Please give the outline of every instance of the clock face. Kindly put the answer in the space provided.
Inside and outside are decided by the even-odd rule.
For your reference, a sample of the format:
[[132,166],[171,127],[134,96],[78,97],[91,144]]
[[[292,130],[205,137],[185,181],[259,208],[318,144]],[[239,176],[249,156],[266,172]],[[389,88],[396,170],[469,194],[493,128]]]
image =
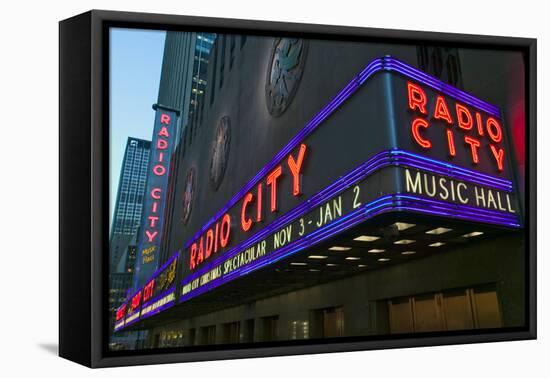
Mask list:
[[218,189],[223,179],[228,163],[231,138],[230,118],[224,115],[220,120],[216,129],[212,146],[210,168],[210,178],[214,191]]
[[183,203],[182,220],[185,225],[188,221],[192,210],[192,205],[194,196],[196,175],[194,168],[190,168],[187,174],[185,183],[185,187],[183,197]]
[[290,38],[277,38],[274,43],[267,71],[265,88],[267,109],[272,116],[278,116],[284,113],[292,101],[301,80],[307,52],[307,41],[302,39]]

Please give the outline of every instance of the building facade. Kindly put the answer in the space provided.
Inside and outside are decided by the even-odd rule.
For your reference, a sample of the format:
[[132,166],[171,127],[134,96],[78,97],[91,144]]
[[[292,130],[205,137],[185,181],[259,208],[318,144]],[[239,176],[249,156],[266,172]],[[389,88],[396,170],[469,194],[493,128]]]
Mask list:
[[127,142],[121,169],[113,217],[109,247],[110,255],[110,273],[124,273],[117,270],[120,260],[127,251],[129,243],[136,236],[141,220],[143,201],[147,175],[146,170],[149,162],[150,142],[145,140],[129,137]]
[[[208,66],[206,97],[195,113],[196,128],[183,153],[176,157],[164,250],[170,255],[178,252],[178,283],[173,306],[136,324],[133,329],[149,329],[146,346],[151,348],[365,336],[520,327],[525,324],[525,240],[523,230],[524,159],[520,142],[513,138],[526,128],[517,114],[524,98],[521,76],[523,61],[519,54],[392,44],[229,35],[217,35]],[[456,89],[439,90],[448,84],[474,95],[475,99]],[[348,170],[359,165],[361,171]]]

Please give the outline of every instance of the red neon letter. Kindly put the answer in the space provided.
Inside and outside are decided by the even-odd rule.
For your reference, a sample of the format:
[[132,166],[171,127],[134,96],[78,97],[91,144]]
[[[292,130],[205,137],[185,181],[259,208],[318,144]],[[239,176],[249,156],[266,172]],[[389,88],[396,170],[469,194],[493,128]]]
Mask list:
[[413,111],[416,107],[422,114],[427,114],[426,107],[426,103],[427,101],[425,93],[421,87],[410,82],[408,82],[408,98],[409,108]]
[[456,106],[457,118],[459,127],[465,130],[469,130],[471,129],[473,125],[473,121],[472,116],[469,110],[465,107],[457,103]]
[[148,230],[146,230],[145,233],[148,238],[148,242],[153,242],[153,241],[158,233],[159,232],[155,231],[152,233]]
[[288,160],[288,165],[292,174],[293,178],[293,195],[298,196],[301,192],[301,181],[300,179],[301,175],[301,171],[302,165],[306,150],[306,144],[301,144],[298,155],[297,161],[296,162],[292,156],[293,155],[289,155]]
[[425,120],[421,118],[417,118],[412,122],[412,126],[411,128],[413,136],[416,142],[422,147],[428,149],[432,147],[432,145],[430,141],[426,139],[422,138],[422,137],[419,132],[420,127],[424,128],[428,128],[429,127],[429,123]]
[[445,120],[448,124],[452,124],[453,122],[449,112],[448,107],[443,97],[441,96],[437,96],[434,113],[434,118],[436,119],[440,119]]
[[277,179],[281,176],[282,172],[282,168],[280,165],[272,171],[267,177],[266,182],[271,188],[271,212],[275,212],[277,209]]
[[242,229],[246,232],[250,229],[252,224],[252,220],[251,219],[246,217],[246,210],[247,206],[253,199],[253,194],[249,192],[244,197],[241,209],[241,225]]
[[157,139],[157,148],[160,149],[166,149],[168,146],[168,142],[164,139],[159,139],[161,138]]
[[169,115],[164,113],[160,115],[160,123],[163,124],[170,124],[170,119],[171,119]]
[[483,126],[480,113],[478,112],[476,112],[476,121],[478,132],[479,135],[482,136],[484,135]]
[[486,122],[487,131],[489,136],[493,142],[497,143],[501,142],[502,138],[502,130],[500,125],[498,121],[492,117],[489,117]]
[[160,188],[153,188],[151,191],[151,197],[154,199],[161,199],[161,195],[160,195],[162,191]]
[[449,152],[449,155],[452,157],[456,156],[456,153],[454,141],[454,137],[452,131],[453,130],[448,129],[447,132],[447,136]]
[[465,135],[464,139],[466,143],[470,145],[472,158],[473,162],[477,164],[479,161],[478,153],[477,152],[480,145],[480,142],[476,139]]
[[197,249],[197,244],[195,243],[193,243],[191,247],[190,260],[190,270],[192,270],[195,268],[196,264],[195,262]]
[[197,257],[196,261],[197,265],[201,263],[204,259],[204,254],[203,237],[201,236],[198,247]]
[[155,175],[160,176],[164,175],[166,171],[166,168],[163,166],[159,164],[155,166],[154,165],[153,172]]
[[164,127],[166,126],[162,127],[158,134],[158,136],[170,137],[168,136],[170,136],[168,131],[166,127]]
[[262,194],[263,188],[262,183],[259,183],[257,187],[257,208],[256,221],[258,222],[262,220],[263,219],[262,214]]
[[212,251],[213,243],[214,236],[213,238],[213,233],[212,229],[209,229],[206,234],[206,243],[205,254],[205,258],[207,258],[211,255]]
[[220,240],[220,244],[222,248],[226,247],[228,243],[230,234],[230,218],[229,214],[226,213],[222,218],[221,227]]
[[159,217],[157,216],[152,216],[152,215],[148,217],[148,218],[150,222],[150,227],[154,228],[156,225],[157,220],[158,222]]
[[490,144],[490,148],[497,163],[497,164],[499,171],[503,171],[503,166],[504,150],[501,148],[497,149],[493,144]]

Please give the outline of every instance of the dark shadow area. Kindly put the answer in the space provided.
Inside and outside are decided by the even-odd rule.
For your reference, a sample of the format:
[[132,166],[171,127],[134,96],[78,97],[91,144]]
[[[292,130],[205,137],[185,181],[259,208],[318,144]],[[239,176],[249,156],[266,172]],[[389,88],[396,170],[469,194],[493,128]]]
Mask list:
[[51,354],[58,355],[58,344],[56,343],[40,343],[39,345],[38,343],[38,347]]

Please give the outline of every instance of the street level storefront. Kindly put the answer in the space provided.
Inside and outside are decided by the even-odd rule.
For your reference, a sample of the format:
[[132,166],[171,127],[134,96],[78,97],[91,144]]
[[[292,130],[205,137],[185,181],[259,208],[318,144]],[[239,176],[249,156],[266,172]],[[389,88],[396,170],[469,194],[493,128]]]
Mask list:
[[[205,130],[204,142],[189,147],[176,173],[174,203],[183,202],[181,214],[175,210],[167,243],[174,253],[118,310],[114,330],[149,330],[147,347],[164,347],[239,343],[511,327],[524,325],[524,248],[522,207],[511,141],[501,109],[390,56],[372,59],[305,122],[287,140],[274,140],[277,150],[266,160],[254,158],[263,154],[261,145],[232,135],[231,142],[246,148],[232,148],[225,158],[223,180],[217,189],[202,180],[200,161],[212,162],[204,155],[209,139]],[[222,124],[225,134],[244,122],[231,114],[220,89],[213,107],[205,111],[205,124]],[[307,92],[307,69],[297,93]],[[254,127],[262,129],[261,117],[254,115]],[[237,173],[259,166],[252,174]]]

